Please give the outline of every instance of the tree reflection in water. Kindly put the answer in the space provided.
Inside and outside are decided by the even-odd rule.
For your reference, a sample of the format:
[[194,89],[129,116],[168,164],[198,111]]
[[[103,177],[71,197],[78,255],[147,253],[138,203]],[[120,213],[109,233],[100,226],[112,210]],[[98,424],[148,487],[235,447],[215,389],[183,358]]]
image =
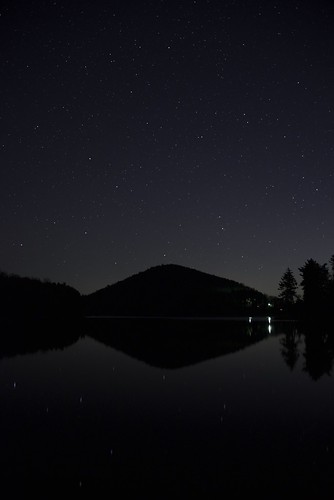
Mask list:
[[317,380],[326,374],[330,376],[333,368],[334,354],[334,340],[333,335],[331,335],[325,331],[322,330],[318,331],[312,331],[305,333],[305,349],[303,354],[305,359],[303,369],[310,375],[313,380]]
[[288,331],[280,340],[281,349],[281,353],[284,360],[291,371],[294,369],[300,356],[299,347],[301,343],[301,335],[296,328],[293,328],[292,331]]
[[328,327],[312,325],[311,326],[302,328],[295,326],[286,332],[280,340],[281,350],[281,354],[286,364],[291,371],[295,369],[297,362],[302,355],[303,358],[303,365],[302,370],[310,375],[311,378],[315,381],[326,375],[331,376],[333,368],[334,358],[334,335],[329,332]]

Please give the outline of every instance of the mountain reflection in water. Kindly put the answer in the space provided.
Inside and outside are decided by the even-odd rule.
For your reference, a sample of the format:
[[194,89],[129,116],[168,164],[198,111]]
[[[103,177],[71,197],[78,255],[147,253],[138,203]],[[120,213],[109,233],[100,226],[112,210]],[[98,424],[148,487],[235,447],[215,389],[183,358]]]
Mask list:
[[35,320],[26,322],[8,321],[2,323],[2,332],[0,346],[0,359],[42,351],[64,349],[86,336],[91,337],[107,346],[122,352],[153,367],[169,369],[181,368],[236,352],[246,348],[271,336],[281,334],[280,343],[280,351],[283,359],[292,372],[295,368],[298,360],[303,359],[302,370],[308,373],[314,381],[325,375],[331,375],[334,362],[334,335],[322,325],[306,327],[295,322],[273,322],[264,317],[259,321],[252,321],[245,318],[236,318],[228,320],[216,318],[89,318],[83,320],[63,321]]
[[51,324],[47,322],[20,326],[8,323],[3,327],[0,355],[1,439],[0,462],[4,490],[23,494],[56,491],[75,495],[88,493],[99,498],[123,498],[129,495],[134,498],[175,498],[200,496],[238,498],[246,494],[261,494],[268,498],[283,498],[289,495],[333,496],[334,490],[332,470],[334,462],[333,399],[334,381],[331,376],[333,364],[333,341],[331,335],[322,330],[303,331],[296,323],[272,323],[270,330],[267,322],[200,320],[133,320],[88,319],[77,323]]
[[216,319],[169,319],[149,318],[147,319],[101,319],[88,322],[88,328],[89,335],[108,346],[121,351],[152,366],[169,369],[189,366],[206,360],[216,358],[245,348],[265,338],[268,334],[268,322],[254,322],[250,324],[246,321],[227,321]]

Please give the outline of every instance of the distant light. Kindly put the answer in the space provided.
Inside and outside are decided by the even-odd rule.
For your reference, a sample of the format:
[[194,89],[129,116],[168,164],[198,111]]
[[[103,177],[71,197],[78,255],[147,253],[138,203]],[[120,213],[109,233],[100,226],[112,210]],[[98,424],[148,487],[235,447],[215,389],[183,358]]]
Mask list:
[[268,316],[268,321],[269,325],[271,322],[271,318],[272,317]]
[[249,317],[249,323],[253,322],[252,321],[252,317],[250,315]]
[[272,325],[269,324],[268,327],[268,333],[271,334],[272,330]]

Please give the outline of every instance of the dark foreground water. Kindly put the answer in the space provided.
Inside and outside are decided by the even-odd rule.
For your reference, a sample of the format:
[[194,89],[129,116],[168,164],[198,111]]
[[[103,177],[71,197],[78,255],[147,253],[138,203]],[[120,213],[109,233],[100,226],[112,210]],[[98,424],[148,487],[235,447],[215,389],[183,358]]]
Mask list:
[[[5,342],[0,354],[0,467],[2,492],[41,493],[47,497],[56,492],[96,495],[96,498],[120,498],[130,494],[132,498],[145,498],[150,494],[156,498],[205,497],[237,498],[255,493],[270,498],[281,498],[286,495],[326,498],[334,498],[334,382],[331,372],[334,352],[332,339],[323,330],[314,328],[306,337],[295,324],[200,321],[91,320],[75,325],[38,325],[35,339],[27,342],[23,326],[4,325],[1,334]],[[64,333],[71,332],[72,344]]]

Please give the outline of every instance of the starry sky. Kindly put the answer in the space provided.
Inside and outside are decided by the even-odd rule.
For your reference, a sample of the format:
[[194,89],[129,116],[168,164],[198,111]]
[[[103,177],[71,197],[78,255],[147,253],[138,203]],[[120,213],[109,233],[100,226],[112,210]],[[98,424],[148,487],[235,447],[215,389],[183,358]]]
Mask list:
[[228,0],[224,1],[204,0],[39,1],[19,2],[3,2],[0,11],[1,70],[0,143],[0,267],[2,271],[66,282],[85,294],[158,264],[176,263],[242,282],[266,293],[277,294],[277,284],[288,265],[299,278],[298,268],[310,257],[326,263],[334,252],[334,2],[321,0]]

